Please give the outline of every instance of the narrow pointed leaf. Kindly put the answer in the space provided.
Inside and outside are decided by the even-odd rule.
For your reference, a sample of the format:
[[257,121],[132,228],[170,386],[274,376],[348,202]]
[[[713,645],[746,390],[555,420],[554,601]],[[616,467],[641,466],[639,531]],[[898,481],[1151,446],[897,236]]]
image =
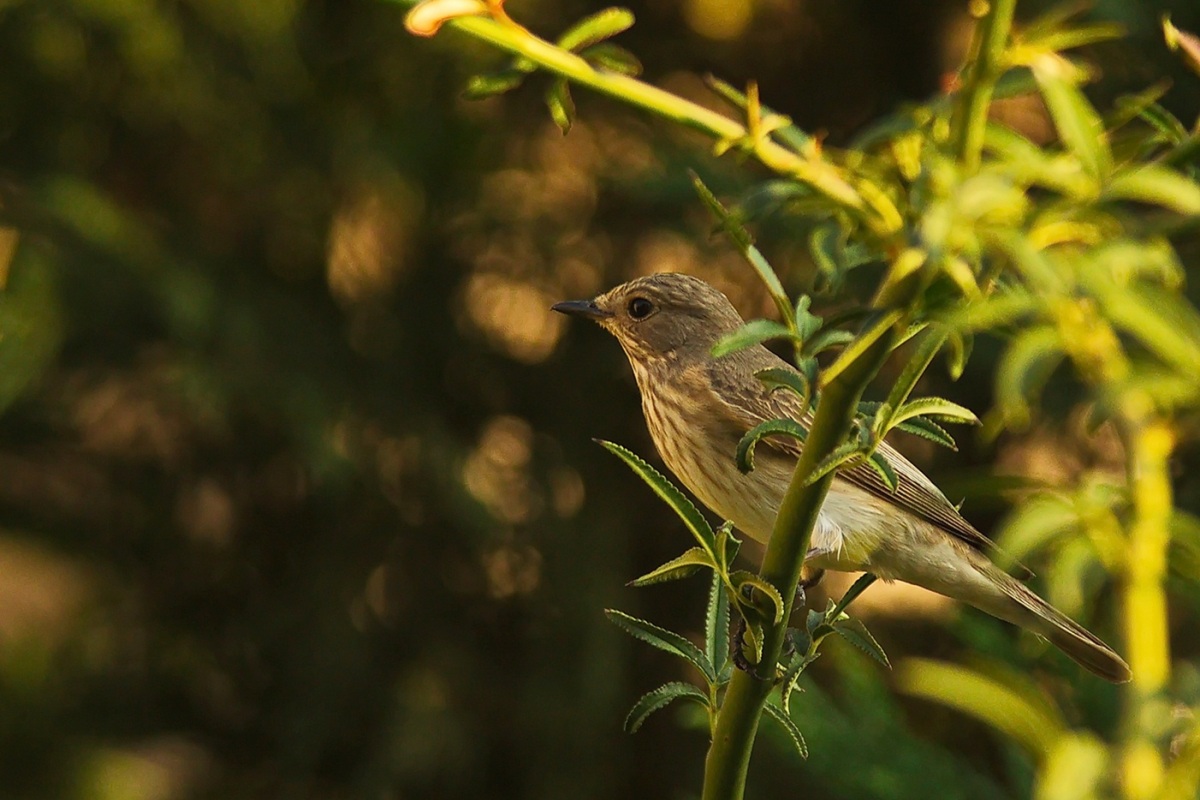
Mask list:
[[749,264],[753,267],[768,290],[788,328],[793,330],[795,322],[791,303],[775,271],[754,245],[752,237],[736,218],[725,208],[699,177],[693,174],[693,184],[699,196],[721,223],[721,227],[733,241]]
[[772,624],[777,624],[782,620],[785,609],[783,599],[778,589],[759,576],[745,570],[738,570],[730,575],[730,579],[735,591],[742,593],[748,585],[756,591],[766,596],[771,608],[768,618],[772,620]]
[[701,547],[693,547],[674,559],[663,564],[654,570],[630,582],[630,586],[639,587],[688,577],[705,568],[715,568],[715,563],[711,554]]
[[847,607],[872,585],[877,581],[877,576],[870,573],[863,573],[842,596],[832,608],[830,613],[834,619],[838,618]]
[[917,416],[895,425],[894,428],[928,440],[953,450],[957,451],[956,441],[946,430],[936,423],[924,417]]
[[580,55],[595,66],[616,73],[633,77],[640,75],[643,70],[643,66],[639,59],[632,53],[624,48],[612,43],[604,42],[583,50]]
[[714,358],[718,358],[727,354],[775,339],[788,339],[794,341],[799,341],[792,330],[785,325],[771,320],[760,319],[748,322],[733,332],[721,338],[713,347],[711,353]]
[[564,78],[553,81],[545,96],[545,100],[552,118],[564,135],[570,131],[575,118],[575,108],[568,84]]
[[677,700],[682,699],[698,703],[705,708],[709,707],[710,701],[706,695],[693,685],[681,682],[669,682],[643,695],[632,707],[624,723],[625,732],[632,734],[636,732],[650,715]]
[[819,656],[820,652],[804,653],[799,653],[794,654],[781,680],[781,693],[780,698],[782,710],[790,715],[790,699],[792,694],[798,687],[798,682],[803,673]]
[[614,443],[602,440],[596,440],[599,444],[617,456],[623,461],[668,504],[683,521],[701,546],[710,552],[715,553],[715,540],[714,533],[708,522],[685,495],[659,472],[629,450]]
[[1152,164],[1148,164],[1114,174],[1103,194],[1106,199],[1129,200],[1155,205],[1186,215],[1200,215],[1200,184],[1169,168]]
[[814,356],[832,347],[845,345],[853,341],[855,337],[851,332],[837,329],[828,328],[818,332],[805,340],[802,352],[807,356]]
[[859,619],[846,617],[833,623],[834,632],[884,666],[890,669],[891,665],[886,653]]
[[948,421],[960,423],[979,424],[979,419],[970,409],[942,398],[931,397],[913,400],[898,409],[893,418],[894,424],[919,416],[937,417]]
[[791,391],[804,401],[804,406],[806,410],[811,394],[811,385],[808,379],[804,374],[794,370],[780,367],[760,371],[754,374],[768,389],[784,388]]
[[523,81],[527,73],[515,68],[493,73],[476,75],[471,77],[461,95],[466,99],[471,100],[483,99],[507,92],[519,86]]
[[1102,120],[1077,85],[1079,70],[1064,58],[1055,54],[1046,54],[1033,62],[1031,69],[1063,143],[1080,161],[1084,168],[1094,179],[1106,178],[1112,167],[1112,158]]
[[895,492],[898,488],[898,478],[894,470],[883,455],[877,452],[872,454],[867,460],[868,465],[885,483],[888,487],[890,491]]
[[860,456],[862,452],[861,448],[857,442],[847,442],[837,448],[818,463],[811,474],[805,478],[805,485],[809,487],[831,472]]
[[610,7],[589,16],[579,21],[560,36],[557,42],[558,46],[566,50],[577,51],[603,41],[632,27],[635,21],[633,13],[628,8]]
[[777,419],[761,423],[747,432],[739,442],[735,454],[736,463],[741,472],[748,473],[754,469],[753,459],[755,447],[760,440],[771,435],[788,435],[800,441],[804,441],[807,435],[807,429],[797,421],[789,419]]
[[705,637],[705,645],[706,655],[718,674],[719,679],[723,680],[728,666],[728,658],[730,626],[730,613],[728,593],[721,575],[714,571],[706,614]]
[[807,759],[808,755],[807,745],[801,732],[790,716],[781,708],[771,703],[767,703],[764,707],[764,711],[781,726],[788,735],[801,758]]
[[703,651],[688,639],[680,634],[665,629],[617,610],[607,609],[605,613],[608,619],[631,636],[661,650],[684,659],[697,668],[710,683],[717,681],[715,669]]
[[1022,426],[1028,423],[1030,416],[1030,405],[1037,397],[1052,373],[1064,357],[1060,335],[1056,329],[1048,326],[1040,326],[1018,334],[1002,356],[997,368],[995,383],[996,388],[997,408],[1006,420]]

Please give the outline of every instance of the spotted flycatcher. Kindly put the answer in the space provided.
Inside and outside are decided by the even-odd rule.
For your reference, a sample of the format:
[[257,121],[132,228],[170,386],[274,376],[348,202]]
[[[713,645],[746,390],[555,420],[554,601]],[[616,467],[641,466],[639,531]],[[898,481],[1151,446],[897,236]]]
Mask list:
[[[792,369],[761,344],[713,358],[713,345],[745,323],[726,297],[701,279],[677,274],[659,274],[627,282],[592,300],[558,303],[553,310],[594,320],[618,339],[634,370],[649,431],[664,463],[707,507],[759,542],[767,542],[801,450],[798,440],[773,436],[759,443],[752,472],[742,474],[733,454],[742,435],[761,422],[786,417],[808,426],[812,421],[793,392],[769,390],[755,375],[766,369]],[[1129,680],[1129,666],[1104,642],[1051,606],[989,560],[995,545],[974,528],[919,469],[888,444],[882,442],[877,450],[892,467],[900,482],[894,490],[867,464],[839,469],[819,514],[806,564],[818,569],[871,572],[885,580],[901,580],[955,599],[1043,636],[1085,668],[1112,682]]]

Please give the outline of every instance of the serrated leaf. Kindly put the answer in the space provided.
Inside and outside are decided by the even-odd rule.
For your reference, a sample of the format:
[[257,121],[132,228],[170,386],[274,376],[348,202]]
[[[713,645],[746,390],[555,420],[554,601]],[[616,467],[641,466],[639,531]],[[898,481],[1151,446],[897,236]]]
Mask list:
[[778,624],[782,620],[785,609],[783,599],[777,588],[759,576],[745,570],[738,570],[730,574],[730,580],[736,592],[740,593],[748,586],[766,596],[772,607],[772,611],[768,616],[774,624]]
[[527,73],[515,68],[511,68],[499,72],[476,75],[469,78],[467,84],[462,93],[463,98],[470,100],[479,100],[505,93],[519,86],[523,81]]
[[951,449],[957,451],[957,446],[955,440],[946,430],[936,423],[926,418],[917,416],[895,425],[894,428],[910,434],[915,435]]
[[1112,158],[1102,120],[1077,85],[1079,70],[1063,57],[1049,53],[1036,59],[1030,66],[1062,142],[1080,161],[1084,168],[1093,178],[1105,179],[1112,169]]
[[764,711],[781,726],[788,735],[801,758],[808,759],[808,748],[801,731],[789,715],[781,708],[768,702],[764,707]]
[[706,613],[705,636],[705,650],[710,662],[714,665],[719,679],[723,681],[729,666],[728,657],[730,626],[730,611],[728,594],[725,583],[720,574],[714,572],[711,585]]
[[757,319],[746,323],[734,331],[721,338],[712,348],[711,355],[715,358],[774,339],[787,339],[793,341],[799,341],[793,331],[785,325],[771,320]]
[[862,454],[861,446],[856,442],[846,442],[831,452],[817,464],[811,473],[806,477],[804,485],[809,487],[838,468],[849,462]]
[[643,620],[614,609],[606,609],[605,614],[608,619],[628,634],[658,649],[684,659],[697,668],[711,684],[717,679],[715,668],[703,651],[688,639],[680,634],[665,629]]
[[567,80],[559,78],[553,81],[550,86],[545,97],[545,101],[550,112],[552,118],[563,134],[567,134],[572,127],[576,112]]
[[746,433],[739,442],[735,454],[735,459],[739,470],[743,473],[749,473],[754,469],[753,456],[757,443],[762,439],[771,435],[788,435],[800,441],[804,441],[807,435],[807,429],[797,421],[789,419],[776,419],[767,421],[756,426]]
[[716,565],[711,554],[701,547],[693,547],[674,559],[663,564],[654,570],[632,581],[628,585],[638,587],[685,578],[690,576],[705,568],[715,568]]
[[898,478],[894,470],[885,458],[881,453],[875,452],[867,459],[866,463],[885,483],[888,487],[890,491],[895,492],[898,488]]
[[685,495],[659,472],[629,450],[614,443],[602,440],[595,440],[603,447],[619,457],[623,461],[673,509],[676,514],[685,524],[701,546],[715,554],[715,535],[709,523]]
[[934,417],[957,423],[979,424],[979,419],[970,409],[942,398],[930,397],[910,401],[897,410],[893,418],[893,425],[919,416]]
[[643,70],[642,63],[633,53],[618,45],[608,42],[604,42],[585,49],[579,54],[590,63],[597,67],[619,74],[635,77],[641,74]]
[[574,24],[558,38],[557,43],[559,47],[573,52],[597,44],[630,28],[636,22],[633,13],[628,9],[617,7],[610,7],[588,16]]
[[625,719],[624,728],[630,734],[635,733],[650,715],[679,699],[693,701],[708,709],[710,705],[709,697],[694,686],[681,682],[669,682],[643,695],[633,706]]
[[779,367],[760,371],[754,374],[770,391],[779,388],[787,389],[797,395],[803,402],[802,408],[806,411],[811,395],[811,385],[808,379],[803,373],[787,368]]
[[744,625],[743,644],[749,648],[750,662],[755,665],[761,663],[763,653],[764,633],[762,623],[758,618],[743,619]]
[[780,681],[781,691],[780,698],[782,710],[790,715],[790,699],[793,692],[797,689],[799,680],[803,673],[819,656],[820,652],[814,652],[810,654],[806,651],[795,653],[789,663]]
[[1111,200],[1131,200],[1158,206],[1186,215],[1200,215],[1200,185],[1193,180],[1169,168],[1153,164],[1147,164],[1119,172],[1111,178],[1103,193],[1103,198]]
[[718,220],[722,228],[738,248],[746,260],[758,274],[768,291],[787,327],[793,330],[795,323],[792,306],[774,269],[753,244],[753,240],[749,233],[741,224],[720,202],[696,174],[692,173],[693,184],[698,195]]
[[881,647],[859,619],[846,617],[833,623],[833,629],[837,634],[884,666],[890,668],[891,664],[886,654]]

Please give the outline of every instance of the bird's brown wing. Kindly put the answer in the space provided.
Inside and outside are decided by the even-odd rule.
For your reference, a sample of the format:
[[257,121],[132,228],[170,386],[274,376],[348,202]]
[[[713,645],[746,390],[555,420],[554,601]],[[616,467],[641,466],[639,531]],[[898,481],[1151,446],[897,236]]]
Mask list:
[[[897,475],[898,485],[895,491],[870,467],[864,464],[838,470],[838,477],[953,535],[976,549],[994,554],[1000,552],[995,543],[971,525],[945,496],[920,470],[889,444],[881,442],[876,451],[884,457]],[[736,354],[742,357],[742,366],[750,368],[751,381],[742,369],[721,368],[718,361],[709,367],[712,385],[728,416],[744,432],[767,420],[782,418],[800,421],[807,429],[812,423],[812,411],[802,411],[800,399],[790,391],[769,389],[752,377],[753,373],[772,367],[792,369],[764,348],[757,352],[753,349]],[[792,459],[799,458],[802,443],[788,436],[770,436],[759,443]],[[1026,579],[1033,574],[1021,564],[1013,563],[1019,578]]]

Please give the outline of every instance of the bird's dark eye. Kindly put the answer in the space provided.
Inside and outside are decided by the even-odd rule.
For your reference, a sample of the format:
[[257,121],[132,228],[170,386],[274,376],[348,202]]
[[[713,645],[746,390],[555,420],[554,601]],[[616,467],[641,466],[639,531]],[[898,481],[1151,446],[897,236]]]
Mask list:
[[643,297],[635,297],[629,301],[627,308],[630,317],[637,320],[643,319],[650,315],[654,310],[654,306],[651,301]]

